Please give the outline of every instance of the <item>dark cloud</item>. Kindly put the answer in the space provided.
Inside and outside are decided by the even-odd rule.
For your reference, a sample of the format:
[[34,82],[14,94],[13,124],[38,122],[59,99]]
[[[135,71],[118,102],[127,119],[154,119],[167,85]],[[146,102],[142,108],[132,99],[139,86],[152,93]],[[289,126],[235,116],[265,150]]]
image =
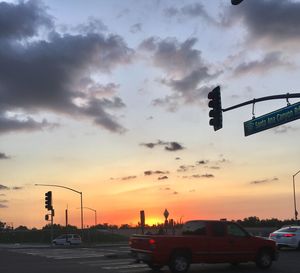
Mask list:
[[7,196],[5,194],[1,193],[0,196]]
[[270,179],[256,180],[250,182],[250,184],[254,184],[254,185],[258,184],[262,184],[267,183],[279,181],[279,179],[275,177],[275,178]]
[[136,33],[141,31],[142,29],[142,24],[140,23],[139,23],[132,25],[130,28],[130,32],[132,33]]
[[157,178],[159,179],[157,180],[164,180],[168,179],[168,176],[162,176]]
[[222,167],[219,166],[210,166],[209,169],[218,170]]
[[294,132],[299,130],[298,128],[287,125],[282,125],[278,127],[273,128],[275,129],[272,131],[276,134],[281,134],[290,132]]
[[172,189],[169,187],[165,187],[167,188],[160,188],[160,190],[166,191],[170,191]]
[[187,176],[183,176],[183,178],[187,179],[191,179],[206,178],[212,178],[216,177],[212,174],[202,174],[204,175],[197,174],[193,174],[195,175]]
[[226,163],[230,163],[230,160],[223,158],[219,160],[218,159],[217,163],[222,164]]
[[144,171],[144,175],[146,176],[155,175],[159,174],[157,175],[164,174],[169,174],[169,172],[167,171],[161,171],[159,170],[155,171],[147,170],[149,171]]
[[178,42],[175,38],[167,38],[163,40],[155,37],[151,37],[141,42],[140,49],[149,53],[153,61],[153,64],[165,71],[166,76],[161,78],[160,83],[169,86],[174,94],[154,100],[152,104],[159,106],[167,106],[169,110],[176,110],[176,109],[180,103],[189,104],[198,103],[207,98],[207,93],[212,90],[211,86],[207,86],[206,82],[216,77],[218,73],[211,74],[210,67],[204,62],[201,55],[201,51],[193,48],[198,40],[195,38],[188,39],[182,43]]
[[200,160],[196,162],[196,165],[204,165],[209,163],[209,160]]
[[87,23],[78,25],[73,29],[79,32],[84,34],[87,33],[101,33],[108,30],[108,28],[100,19],[92,17],[89,17]]
[[[108,98],[94,91],[104,87],[100,83],[95,81],[92,76],[101,73],[110,73],[115,67],[129,63],[133,55],[133,51],[129,49],[122,38],[117,35],[104,35],[92,31],[93,26],[83,34],[58,34],[53,28],[49,34],[47,40],[39,40],[37,36],[33,39],[19,42],[18,38],[35,37],[40,26],[51,26],[51,21],[37,1],[30,1],[17,4],[0,4],[0,111],[0,132],[6,132],[14,130],[37,130],[54,125],[46,120],[39,122],[28,116],[29,113],[53,112],[57,114],[63,114],[73,118],[84,118],[92,121],[96,125],[113,132],[123,133],[125,129],[117,120],[113,112],[126,106],[119,97]],[[17,111],[23,113],[23,118],[8,117],[7,112],[13,113]],[[113,83],[109,87],[115,90],[118,86]]]
[[200,176],[203,178],[211,178],[216,177],[212,174],[205,174]]
[[282,53],[278,52],[270,52],[264,56],[262,60],[259,60],[243,63],[236,67],[234,71],[234,75],[242,75],[250,73],[256,73],[261,74],[267,71],[274,69],[278,67],[291,67],[292,65],[283,59]]
[[1,203],[0,204],[0,208],[8,208],[8,206]]
[[53,24],[52,19],[45,11],[45,7],[38,1],[32,0],[27,1],[21,1],[17,4],[2,2],[0,4],[0,39],[6,38],[11,39],[20,39],[28,37],[32,37],[36,35],[38,31],[41,26],[48,28],[51,28]]
[[140,145],[151,149],[157,146],[164,146],[164,149],[167,151],[176,151],[185,149],[180,143],[176,142],[167,142],[159,140],[155,143],[151,143],[153,142],[147,143],[141,143]]
[[169,7],[164,10],[164,14],[168,17],[173,17],[179,14],[179,9],[174,7]]
[[1,184],[0,185],[0,190],[9,190],[9,187],[5,186]]
[[15,186],[11,187],[11,188],[0,184],[0,190],[11,190],[9,189],[14,190],[19,190],[23,189],[23,187],[17,186]]
[[195,166],[193,165],[181,165],[177,170],[177,172],[186,172],[192,170],[196,169],[195,168]]
[[251,0],[249,1],[244,1],[243,5],[240,5],[233,9],[233,8],[228,9],[228,14],[224,15],[229,26],[237,22],[235,21],[241,20],[245,23],[252,41],[264,40],[275,45],[279,43],[284,43],[300,40],[300,28],[298,27],[300,23],[300,3],[298,2],[287,0],[276,1],[270,0]]
[[44,118],[41,122],[37,121],[30,117],[25,117],[22,119],[17,117],[11,118],[12,117],[7,117],[5,114],[0,112],[0,134],[11,132],[17,132],[26,131],[24,132],[38,131],[44,129],[52,129],[58,126],[58,124],[54,123],[50,123],[45,119]]
[[139,145],[144,146],[151,149],[155,147],[157,144],[155,143],[142,143]]
[[137,176],[129,176],[125,177],[122,177],[121,180],[132,180],[137,178]]
[[191,3],[193,4],[188,4],[180,8],[170,7],[169,7],[164,10],[164,14],[168,17],[175,17],[179,19],[197,18],[197,19],[201,18],[208,22],[213,23],[215,23],[215,21],[206,11],[202,4],[198,3]]
[[128,176],[117,178],[115,178],[111,177],[110,180],[120,180],[124,181],[128,180],[132,180],[137,178],[137,176],[133,175],[129,176]]
[[0,160],[10,159],[10,156],[9,156],[4,153],[1,153],[0,151]]
[[181,160],[181,158],[180,157],[176,157],[175,160]]
[[177,142],[171,142],[166,145],[168,146],[165,146],[165,150],[170,151],[174,151],[183,150],[184,148],[182,145]]
[[173,192],[174,195],[178,195],[179,193],[176,191]]
[[23,188],[24,187],[15,186],[10,189],[15,190],[22,190]]

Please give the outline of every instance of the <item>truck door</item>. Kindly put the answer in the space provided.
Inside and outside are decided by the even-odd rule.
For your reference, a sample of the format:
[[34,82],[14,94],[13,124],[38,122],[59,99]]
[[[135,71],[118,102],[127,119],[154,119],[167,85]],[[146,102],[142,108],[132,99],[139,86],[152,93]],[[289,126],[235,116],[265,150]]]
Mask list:
[[253,241],[247,232],[242,228],[238,225],[234,223],[227,223],[227,230],[229,241],[231,245],[232,257],[233,260],[237,262],[248,261],[253,259],[255,255],[255,246],[253,245]]
[[211,222],[209,223],[210,229],[209,252],[209,258],[210,258],[208,262],[218,263],[219,262],[230,262],[231,259],[232,245],[227,234],[227,231],[226,222],[223,222],[217,221],[215,222]]

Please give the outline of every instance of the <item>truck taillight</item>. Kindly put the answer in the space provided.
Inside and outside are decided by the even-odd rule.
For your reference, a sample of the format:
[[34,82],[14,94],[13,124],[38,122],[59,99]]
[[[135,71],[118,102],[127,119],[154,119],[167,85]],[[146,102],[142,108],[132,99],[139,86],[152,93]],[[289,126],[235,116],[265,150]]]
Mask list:
[[153,239],[149,239],[149,243],[150,245],[154,245],[155,244],[155,240]]
[[149,239],[149,243],[150,247],[151,250],[155,249],[156,245],[155,246],[156,242],[154,239]]

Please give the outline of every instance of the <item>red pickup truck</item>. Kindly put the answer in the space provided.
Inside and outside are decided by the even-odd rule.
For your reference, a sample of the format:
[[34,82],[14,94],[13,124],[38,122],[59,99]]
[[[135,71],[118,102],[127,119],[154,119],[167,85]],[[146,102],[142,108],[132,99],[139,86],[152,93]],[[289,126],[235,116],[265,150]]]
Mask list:
[[272,264],[272,262],[278,258],[278,253],[276,245],[274,241],[250,235],[248,232],[239,225],[233,222],[227,221],[201,220],[187,221],[182,229],[181,235],[133,235],[129,241],[131,252],[136,259],[145,263],[153,270],[158,270],[167,264],[173,273],[180,273],[188,271],[190,264],[195,263],[231,263],[233,266],[243,262],[255,262],[258,267],[262,269],[268,269]]

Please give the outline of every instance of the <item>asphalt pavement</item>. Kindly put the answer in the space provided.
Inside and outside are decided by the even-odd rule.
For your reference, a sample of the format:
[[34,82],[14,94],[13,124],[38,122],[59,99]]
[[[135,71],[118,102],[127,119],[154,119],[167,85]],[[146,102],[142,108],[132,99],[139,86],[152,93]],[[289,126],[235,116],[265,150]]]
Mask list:
[[[135,262],[129,255],[129,248],[125,245],[111,245],[101,246],[101,245],[93,248],[81,247],[36,247],[38,246],[30,247],[12,247],[0,248],[0,272],[11,273],[51,273],[55,272],[62,273],[142,273],[148,273],[153,272],[144,264]],[[245,263],[234,267],[228,264],[209,265],[203,264],[192,265],[188,273],[224,273],[228,272],[241,273],[255,273],[262,272],[262,270],[257,269],[254,263]],[[263,272],[274,273],[300,273],[300,251],[294,250],[284,250],[280,251],[280,256],[278,261],[274,262],[272,267],[268,270]],[[163,273],[170,273],[168,267],[164,267],[161,271]]]

